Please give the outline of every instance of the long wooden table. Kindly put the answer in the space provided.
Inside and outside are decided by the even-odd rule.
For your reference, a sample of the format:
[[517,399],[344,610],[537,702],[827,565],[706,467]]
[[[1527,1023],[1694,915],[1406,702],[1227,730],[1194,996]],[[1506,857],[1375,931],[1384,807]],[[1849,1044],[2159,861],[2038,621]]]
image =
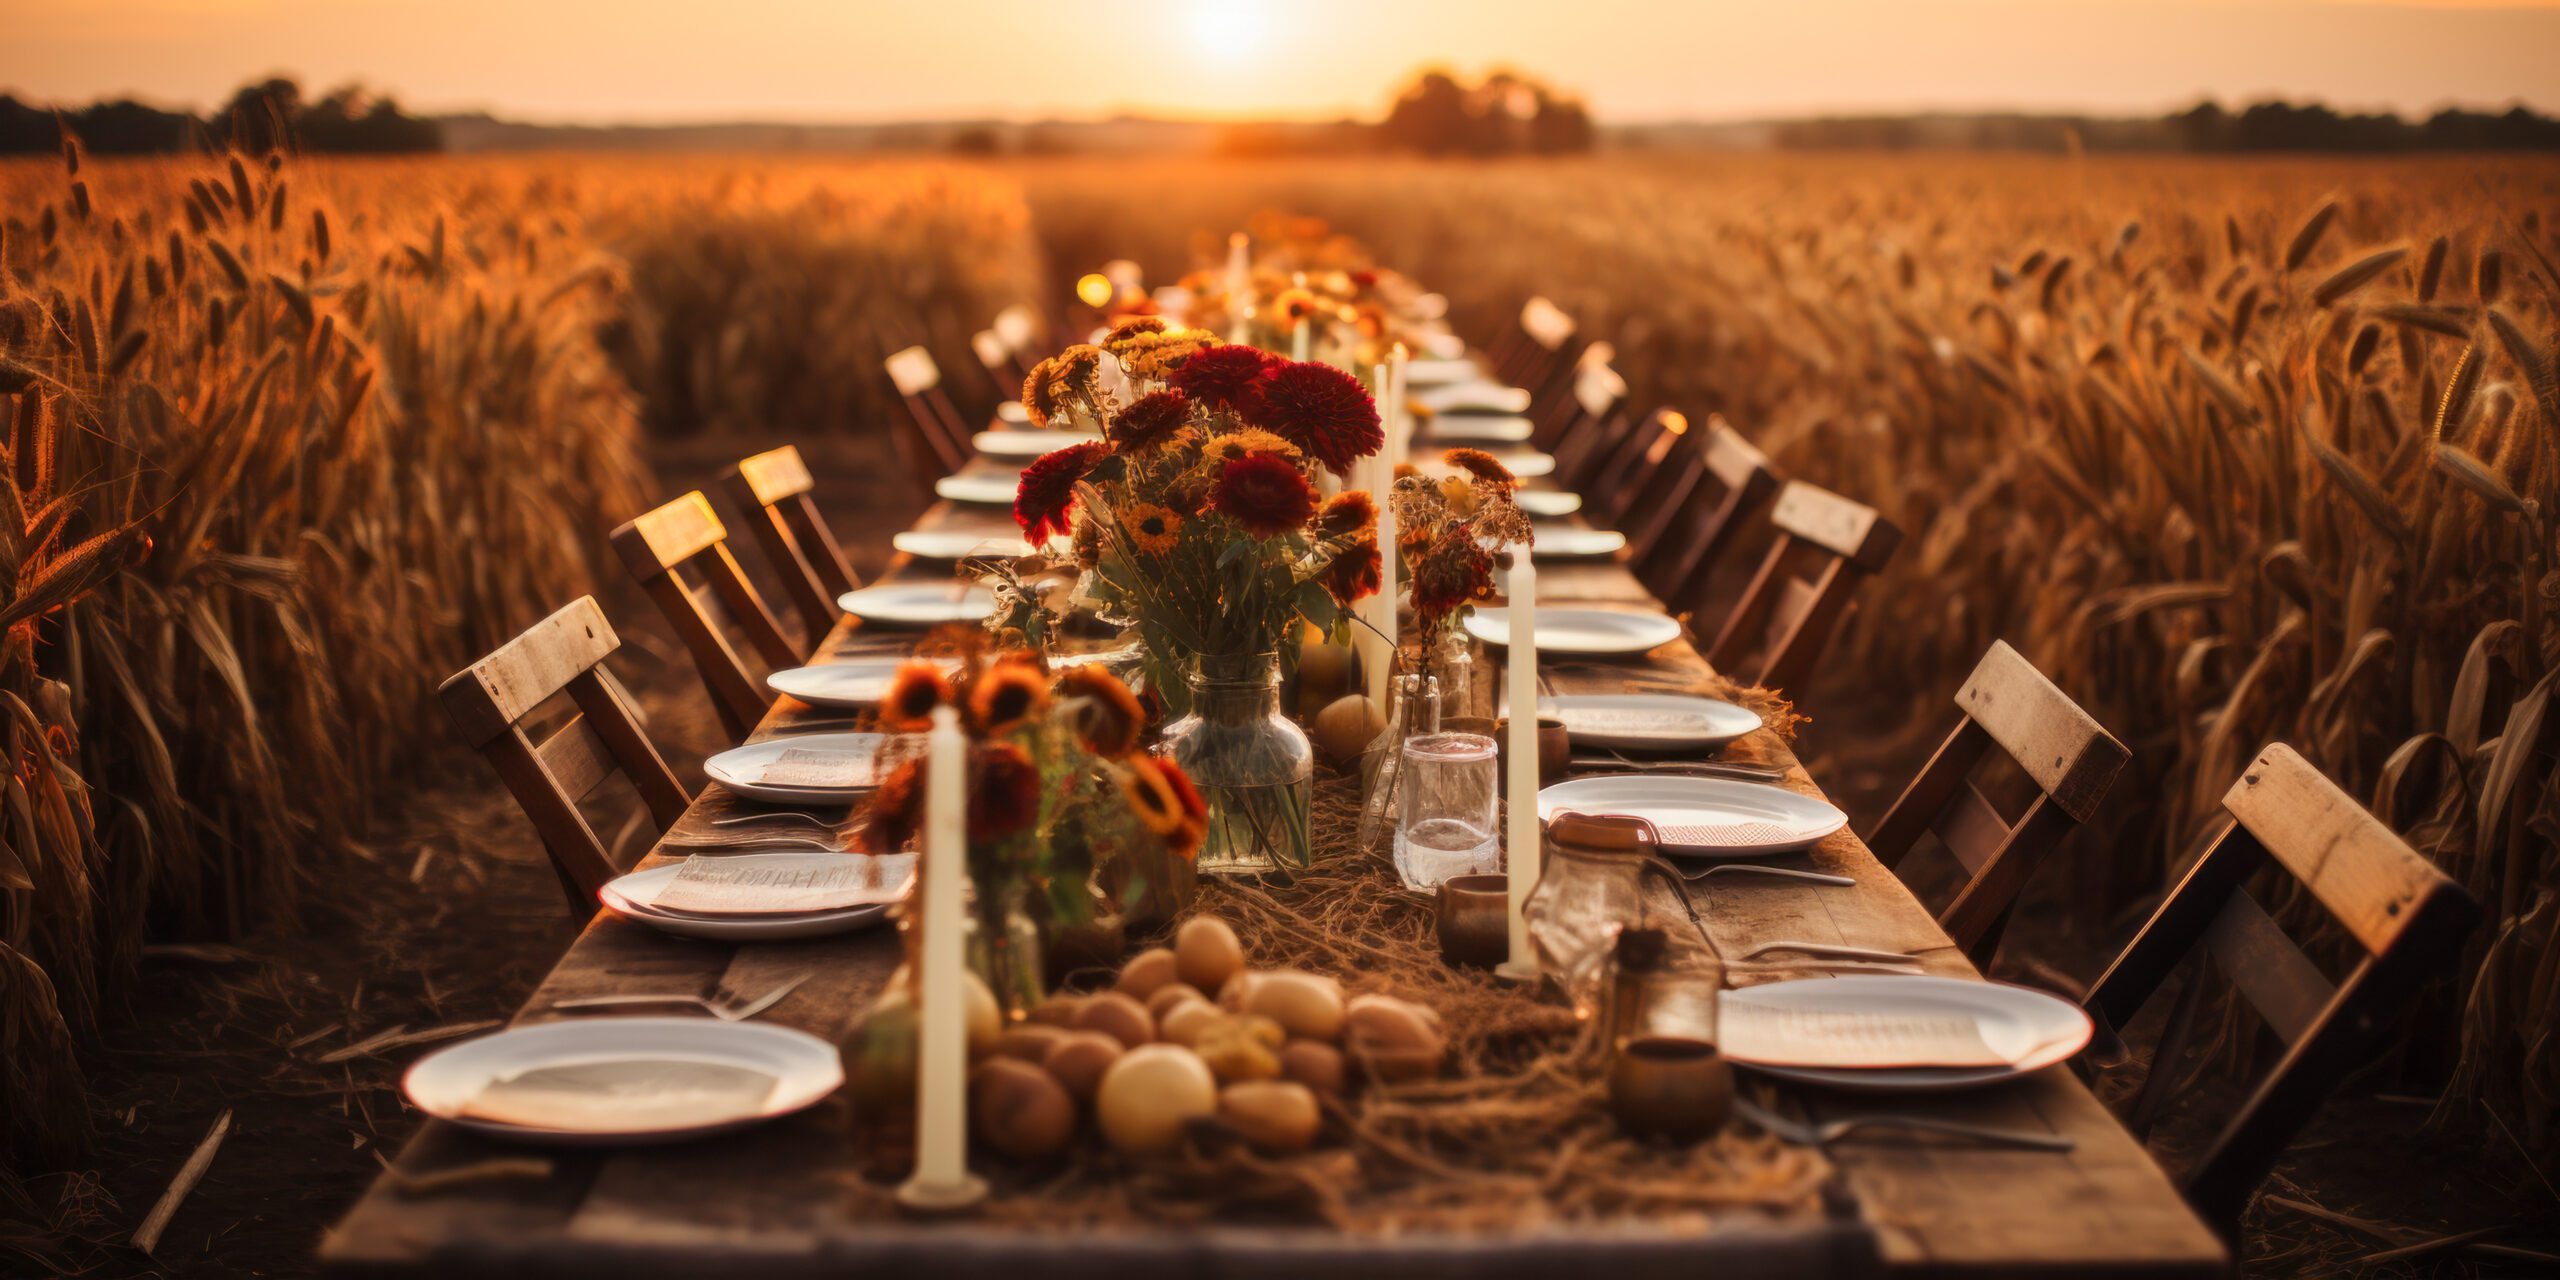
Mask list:
[[[1465,1274],[1533,1277],[1576,1271],[1631,1276],[1858,1276],[1882,1268],[1897,1276],[2209,1276],[2229,1273],[2228,1254],[2138,1143],[2070,1071],[2058,1065],[2017,1083],[1965,1093],[1889,1100],[1895,1109],[2071,1136],[2078,1148],[2067,1156],[1880,1138],[1831,1149],[1854,1205],[1796,1222],[1753,1216],[1652,1229],[1623,1225],[1479,1239],[1347,1240],[1325,1228],[1194,1228],[1071,1236],[991,1222],[883,1222],[876,1210],[887,1189],[862,1177],[862,1153],[849,1149],[842,1100],[733,1138],[599,1154],[526,1152],[430,1121],[321,1247],[335,1275],[992,1275],[1034,1268],[1040,1276]],[[597,915],[516,1017],[519,1023],[554,1019],[553,1003],[580,996],[645,991],[767,990],[792,973],[818,971],[763,1018],[839,1041],[897,959],[887,929],[812,942],[730,946],[673,938],[606,912]],[[1841,833],[1812,850],[1802,865],[1855,878],[1856,888],[1821,887],[1762,877],[1711,878],[1689,892],[1726,955],[1775,939],[1830,941],[1916,953],[1930,973],[1979,977],[1922,906],[1853,834]],[[1633,661],[1545,663],[1549,684],[1566,694],[1684,685],[1709,675],[1697,651],[1680,641]],[[1633,575],[1615,561],[1541,566],[1540,604],[1653,605]],[[822,643],[821,658],[903,650],[916,638],[845,620]],[[1793,790],[1821,793],[1786,745],[1765,731],[1727,748],[1727,756],[1785,767]],[[917,527],[1010,532],[1001,511],[941,504]],[[782,697],[756,733],[772,737],[819,713]],[[1872,1108],[1853,1099],[1805,1098],[1814,1116]],[[899,563],[892,576],[927,578],[949,567]],[[687,821],[726,799],[707,787]],[[534,1155],[548,1167],[489,1165]]]

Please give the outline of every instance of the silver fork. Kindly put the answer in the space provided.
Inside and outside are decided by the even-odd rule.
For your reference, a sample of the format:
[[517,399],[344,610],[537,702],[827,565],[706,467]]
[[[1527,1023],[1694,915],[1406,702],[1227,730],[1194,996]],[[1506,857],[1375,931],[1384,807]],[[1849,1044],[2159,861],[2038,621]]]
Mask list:
[[844,819],[828,820],[808,811],[786,810],[735,813],[711,819],[709,824],[718,828],[770,822],[803,823],[824,831],[834,831],[844,825]]
[[1791,940],[1778,940],[1762,944],[1743,954],[1740,958],[1749,960],[1780,952],[1790,952],[1809,956],[1838,958],[1885,963],[1917,964],[1917,957],[1904,953],[1845,945]]
[[1737,1097],[1732,1104],[1736,1113],[1770,1134],[1803,1145],[1825,1147],[1858,1130],[1890,1128],[1968,1138],[1995,1146],[2060,1153],[2076,1150],[2076,1141],[2070,1137],[1988,1127],[1924,1116],[1875,1114],[1846,1117],[1820,1123],[1786,1119],[1748,1100]]
[[725,975],[709,996],[690,994],[623,994],[580,998],[552,1003],[550,1009],[565,1011],[656,1004],[691,1004],[703,1009],[722,1021],[742,1022],[774,1006],[817,972],[813,969],[800,973],[760,996],[749,998],[731,988]]
[[1754,875],[1801,880],[1825,885],[1853,886],[1857,883],[1854,878],[1840,875],[1742,862],[1715,863],[1697,872],[1682,872],[1683,879],[1694,883],[1718,874]]

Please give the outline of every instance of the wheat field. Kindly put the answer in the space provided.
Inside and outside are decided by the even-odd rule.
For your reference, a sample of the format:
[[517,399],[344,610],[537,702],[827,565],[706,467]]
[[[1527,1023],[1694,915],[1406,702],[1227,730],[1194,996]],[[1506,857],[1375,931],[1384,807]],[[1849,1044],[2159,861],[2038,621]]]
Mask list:
[[2560,1100],[2560,870],[2551,854],[2560,796],[2542,741],[2556,658],[2550,512],[2560,493],[2559,165],[2510,161],[2254,162],[2113,158],[1618,155],[1544,162],[1047,160],[968,165],[921,161],[575,159],[21,164],[0,168],[0,396],[8,396],[14,576],[6,670],[15,770],[0,824],[0,1072],[13,1149],[76,1150],[33,1118],[77,1115],[78,1047],[148,928],[251,932],[288,920],[316,868],[360,853],[371,805],[401,770],[446,762],[423,694],[445,671],[608,575],[601,533],[652,492],[634,440],[706,432],[748,446],[889,428],[881,354],[916,341],[963,369],[968,335],[1008,302],[1060,303],[1075,276],[1120,256],[1169,281],[1266,208],[1322,216],[1448,296],[1463,331],[1489,339],[1531,294],[1545,294],[1614,346],[1638,406],[1724,413],[1789,471],[1881,507],[1912,539],[1829,658],[1830,680],[1906,731],[1865,746],[1907,772],[1950,720],[1945,698],[1992,639],[2008,637],[2134,749],[2137,774],[2072,853],[2061,900],[2078,928],[2101,933],[2158,895],[2239,767],[2270,737],[2293,741],[2473,890],[2490,918],[2411,1049],[2412,1070],[2452,1074],[2445,1119],[2475,1126],[2485,1105],[2551,1148]]

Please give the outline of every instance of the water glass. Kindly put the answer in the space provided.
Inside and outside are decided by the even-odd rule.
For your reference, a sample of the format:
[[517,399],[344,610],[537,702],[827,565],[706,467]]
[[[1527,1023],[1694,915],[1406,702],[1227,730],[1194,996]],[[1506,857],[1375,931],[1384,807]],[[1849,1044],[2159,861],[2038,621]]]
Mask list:
[[1498,796],[1497,746],[1492,738],[1475,733],[1443,732],[1409,738],[1402,746],[1399,785],[1399,816],[1393,861],[1406,889],[1428,892],[1452,876],[1495,872],[1501,866]]

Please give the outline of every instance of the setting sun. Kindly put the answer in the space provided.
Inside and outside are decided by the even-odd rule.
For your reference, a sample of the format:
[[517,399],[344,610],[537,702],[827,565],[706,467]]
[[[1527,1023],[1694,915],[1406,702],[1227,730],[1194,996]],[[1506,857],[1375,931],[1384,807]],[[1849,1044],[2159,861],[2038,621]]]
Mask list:
[[1260,44],[1267,18],[1260,4],[1240,2],[1204,4],[1192,14],[1191,23],[1194,38],[1204,51],[1218,58],[1232,60],[1250,53]]

